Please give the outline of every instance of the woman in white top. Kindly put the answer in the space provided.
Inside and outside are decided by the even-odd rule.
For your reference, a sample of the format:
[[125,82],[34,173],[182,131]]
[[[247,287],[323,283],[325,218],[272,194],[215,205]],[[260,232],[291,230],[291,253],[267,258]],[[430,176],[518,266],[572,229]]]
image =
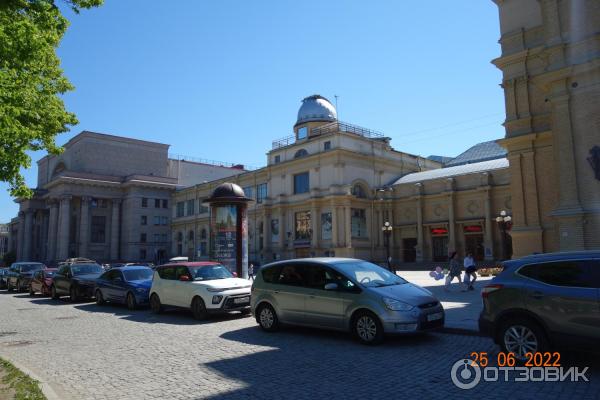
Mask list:
[[475,262],[473,258],[472,253],[467,253],[467,255],[464,259],[465,276],[464,281],[467,286],[467,290],[474,290],[473,284],[477,280],[476,267]]

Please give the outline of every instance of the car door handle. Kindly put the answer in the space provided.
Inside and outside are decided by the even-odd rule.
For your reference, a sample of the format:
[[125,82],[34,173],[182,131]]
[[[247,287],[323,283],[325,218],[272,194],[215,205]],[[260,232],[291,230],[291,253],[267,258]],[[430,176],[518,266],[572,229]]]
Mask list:
[[540,299],[544,297],[544,294],[542,292],[538,291],[535,291],[529,296],[536,299]]

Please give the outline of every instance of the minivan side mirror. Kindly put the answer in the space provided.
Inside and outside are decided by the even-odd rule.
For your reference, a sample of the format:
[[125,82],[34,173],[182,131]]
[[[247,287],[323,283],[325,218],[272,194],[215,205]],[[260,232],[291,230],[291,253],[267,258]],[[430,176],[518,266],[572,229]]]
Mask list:
[[338,288],[338,287],[337,283],[329,283],[324,286],[325,291],[326,290],[330,290],[329,291],[333,290],[337,290]]

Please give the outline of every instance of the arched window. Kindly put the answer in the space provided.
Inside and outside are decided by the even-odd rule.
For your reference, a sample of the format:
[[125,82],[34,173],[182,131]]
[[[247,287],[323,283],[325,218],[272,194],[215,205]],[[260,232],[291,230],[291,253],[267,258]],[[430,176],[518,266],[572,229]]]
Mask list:
[[194,231],[192,230],[191,229],[188,233],[188,239],[189,241],[193,241],[194,239]]
[[207,237],[207,233],[206,229],[202,229],[201,232],[201,239],[206,239]]
[[182,242],[183,240],[183,234],[182,232],[178,232],[177,235],[177,240],[178,242]]
[[297,151],[294,156],[295,160],[297,158],[303,157],[308,155],[308,154],[307,150],[303,149],[301,149]]
[[358,198],[367,198],[367,192],[362,185],[358,184],[355,184],[352,188],[352,192],[351,190],[352,195],[353,195]]

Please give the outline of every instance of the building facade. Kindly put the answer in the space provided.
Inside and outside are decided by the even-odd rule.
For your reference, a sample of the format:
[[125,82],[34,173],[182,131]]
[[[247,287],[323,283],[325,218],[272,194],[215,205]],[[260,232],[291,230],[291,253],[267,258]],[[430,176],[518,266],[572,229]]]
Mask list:
[[31,260],[52,262],[70,257],[87,257],[102,261],[134,260],[159,262],[168,258],[170,250],[170,195],[182,184],[186,185],[233,175],[244,172],[242,166],[228,167],[168,158],[168,145],[116,136],[84,131],[69,141],[64,147],[64,152],[58,156],[49,155],[38,161],[38,180],[33,199],[16,199],[20,206],[19,216],[11,221],[12,242],[11,247],[17,255],[17,260]]
[[596,249],[600,247],[600,2],[593,0],[494,0],[499,8],[501,35],[501,56],[492,62],[503,72],[502,86],[506,104],[505,138],[499,141],[508,151],[511,178],[510,187],[513,209],[513,224],[512,233],[515,257],[537,252]]
[[461,255],[470,250],[481,260],[492,260],[499,255],[502,244],[494,218],[501,209],[510,209],[508,162],[502,149],[490,156],[466,159],[463,164],[444,169],[439,162],[394,150],[390,144],[390,139],[375,131],[338,121],[335,108],[326,98],[316,95],[303,99],[291,136],[273,142],[272,148],[267,154],[267,166],[258,170],[178,190],[173,194],[172,253],[198,259],[210,259],[210,214],[203,202],[218,185],[226,181],[234,182],[244,189],[246,196],[255,200],[248,209],[250,262],[262,263],[285,258],[317,256],[345,256],[385,262],[388,250],[382,227],[386,221],[394,227],[388,248],[394,263],[408,263],[430,261],[446,261],[450,251],[458,251]]

